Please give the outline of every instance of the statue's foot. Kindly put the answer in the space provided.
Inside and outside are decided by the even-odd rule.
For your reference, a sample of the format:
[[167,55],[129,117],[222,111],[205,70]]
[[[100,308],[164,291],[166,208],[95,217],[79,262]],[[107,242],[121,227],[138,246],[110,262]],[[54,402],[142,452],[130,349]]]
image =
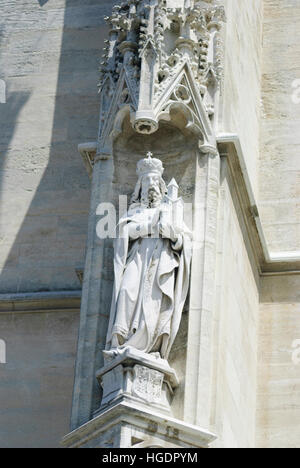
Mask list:
[[103,351],[103,356],[108,360],[112,360],[118,356],[119,354],[118,350],[115,348],[116,349],[104,350]]
[[108,360],[112,360],[126,353],[126,349],[127,351],[129,347],[121,346],[117,346],[119,347],[113,347],[109,350],[103,350],[103,354],[106,359]]
[[154,357],[156,359],[162,359],[161,356],[159,352],[153,352],[149,354]]

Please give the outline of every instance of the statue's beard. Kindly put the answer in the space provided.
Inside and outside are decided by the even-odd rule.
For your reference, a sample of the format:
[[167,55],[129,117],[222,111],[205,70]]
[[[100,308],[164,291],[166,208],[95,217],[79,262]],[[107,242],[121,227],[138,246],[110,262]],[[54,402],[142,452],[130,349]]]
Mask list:
[[152,208],[157,206],[160,204],[161,200],[162,197],[159,189],[155,187],[150,187],[146,192],[142,194],[141,201],[142,204],[147,206],[148,208]]

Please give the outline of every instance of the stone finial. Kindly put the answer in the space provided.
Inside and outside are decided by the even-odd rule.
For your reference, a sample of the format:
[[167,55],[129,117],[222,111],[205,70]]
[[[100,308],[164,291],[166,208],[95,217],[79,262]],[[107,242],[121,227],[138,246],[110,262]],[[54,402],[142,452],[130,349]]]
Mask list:
[[173,177],[172,179],[168,185],[168,198],[169,196],[170,200],[175,201],[178,199],[178,191],[179,187],[175,179]]

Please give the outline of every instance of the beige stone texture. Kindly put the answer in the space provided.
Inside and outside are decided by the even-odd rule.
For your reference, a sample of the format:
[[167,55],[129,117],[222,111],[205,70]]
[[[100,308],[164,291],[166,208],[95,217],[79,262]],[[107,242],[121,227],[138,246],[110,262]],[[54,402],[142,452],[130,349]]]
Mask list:
[[[299,179],[299,145],[300,105],[297,99],[297,89],[293,83],[300,78],[299,53],[300,53],[299,38],[300,5],[298,1],[288,0],[283,2],[276,0],[265,0],[264,5],[262,99],[260,186],[259,208],[268,246],[271,252],[291,253],[299,258],[300,242]],[[258,361],[257,428],[256,442],[258,447],[275,448],[299,448],[300,435],[299,430],[300,393],[299,386],[299,365],[293,361],[293,353],[298,350],[292,346],[300,339],[299,316],[299,295],[300,277],[296,274],[263,277],[261,286]]]
[[[90,193],[90,182],[77,149],[78,144],[96,137],[98,124],[99,104],[97,85],[99,56],[106,32],[103,17],[111,11],[112,2],[104,0],[21,0],[2,0],[1,5],[0,32],[0,79],[5,81],[7,89],[6,103],[0,103],[0,339],[5,340],[7,347],[7,364],[1,364],[0,404],[1,410],[0,447],[57,447],[62,436],[68,432],[69,427],[76,345],[80,305],[66,311],[65,301],[49,310],[46,299],[37,299],[36,291],[79,290],[81,286],[74,269],[83,266],[84,260]],[[28,292],[32,299],[24,314],[17,298],[13,300],[8,311],[4,313],[7,301],[3,293],[19,293]]]
[[254,192],[258,193],[258,176],[260,117],[261,77],[261,56],[263,8],[263,0],[225,0],[225,4],[227,20],[224,39],[225,47],[224,76],[223,95],[221,101],[221,117],[219,125],[219,132],[232,133],[239,135],[249,176]]
[[300,78],[300,63],[299,59],[300,49],[300,4],[298,0],[264,0],[263,52],[262,93],[261,148],[259,179],[260,192],[259,199],[259,206],[266,238],[271,252],[298,252],[299,257],[300,245],[300,211],[299,207],[300,193],[299,147],[300,141],[300,110],[299,93],[293,83]]
[[105,32],[103,17],[111,10],[112,1],[87,0],[83,3],[76,0],[50,0],[40,5],[38,0],[13,1],[3,0],[1,4],[0,77],[7,83],[7,104],[0,104],[0,248],[0,293],[68,289],[77,289],[81,286],[74,269],[83,266],[90,192],[90,183],[77,149],[78,144],[95,137],[97,133],[99,102],[97,98],[98,62]]
[[[257,447],[274,448],[300,448],[300,385],[299,374],[300,364],[296,357],[299,357],[300,330],[299,316],[300,312],[300,275],[295,275],[288,276],[268,277],[263,279],[261,297],[258,356],[258,388],[257,411]],[[297,347],[293,347],[295,341],[299,339]]]
[[1,364],[0,408],[0,448],[51,448],[58,447],[60,440],[69,428],[69,423],[74,375],[74,366],[76,346],[76,335],[78,326],[79,312],[78,306],[77,309],[45,311],[37,310],[33,312],[0,312],[1,338],[6,341],[7,361],[5,365]]
[[238,198],[228,171],[227,163],[223,159],[222,168],[222,178],[219,226],[219,237],[217,257],[217,268],[218,274],[215,294],[217,298],[215,307],[214,326],[214,360],[213,389],[211,397],[211,429],[219,436],[213,446],[227,448],[253,448],[255,444],[255,420],[257,373],[257,345],[258,311],[259,302],[258,288],[249,259],[251,252],[247,251],[245,244],[245,227],[239,214]]

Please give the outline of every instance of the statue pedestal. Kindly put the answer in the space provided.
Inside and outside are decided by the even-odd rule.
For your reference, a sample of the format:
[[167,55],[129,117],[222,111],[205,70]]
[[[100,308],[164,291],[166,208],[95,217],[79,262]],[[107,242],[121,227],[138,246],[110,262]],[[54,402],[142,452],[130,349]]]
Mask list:
[[208,448],[210,443],[217,439],[215,435],[198,427],[183,422],[152,410],[152,406],[149,405],[148,410],[136,403],[123,402],[113,405],[102,411],[93,419],[70,433],[63,438],[61,445],[66,448],[183,448]]
[[106,363],[104,367],[97,372],[97,378],[103,389],[103,395],[100,410],[96,412],[95,416],[104,409],[122,402],[136,403],[147,408],[151,407],[165,414],[171,415],[171,402],[174,390],[179,384],[175,371],[169,365],[167,361],[155,356],[142,353],[132,348],[128,347],[123,350],[113,357],[106,358]]
[[197,427],[187,424],[172,417],[171,404],[173,393],[178,385],[178,380],[175,372],[166,361],[151,355],[144,354],[132,348],[127,348],[114,356],[106,356],[105,366],[97,372],[97,378],[103,389],[103,395],[100,408],[94,415],[93,419],[64,437],[61,445],[71,448],[79,447],[86,448],[150,448],[154,447],[169,448],[205,448],[215,439],[214,435]]

